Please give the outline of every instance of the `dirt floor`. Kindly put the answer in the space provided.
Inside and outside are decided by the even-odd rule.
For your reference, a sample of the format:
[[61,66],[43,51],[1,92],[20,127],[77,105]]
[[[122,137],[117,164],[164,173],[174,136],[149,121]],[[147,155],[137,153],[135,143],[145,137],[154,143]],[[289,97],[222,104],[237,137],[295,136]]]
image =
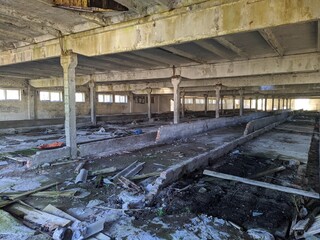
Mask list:
[[[44,166],[33,171],[16,162],[3,158],[9,165],[0,166],[0,195],[8,195],[21,191],[27,191],[55,181],[62,183],[50,190],[73,190],[77,191],[74,197],[45,197],[29,196],[22,201],[38,209],[42,209],[50,204],[68,213],[79,220],[89,224],[102,219],[106,222],[102,231],[113,239],[273,239],[270,233],[277,239],[289,239],[288,234],[292,220],[303,204],[307,206],[307,199],[297,196],[272,190],[224,180],[202,175],[203,169],[195,172],[164,188],[150,205],[146,205],[145,194],[157,176],[135,181],[144,191],[135,193],[118,184],[107,181],[114,173],[90,177],[86,183],[73,183],[77,174],[74,171],[79,162],[55,166]],[[306,174],[308,159],[315,159],[319,156],[309,154],[316,146],[310,148],[315,129],[315,118],[309,117],[305,119],[296,118],[279,126],[275,129],[235,149],[230,153],[216,160],[206,169],[275,184],[312,191],[314,189],[306,180]],[[85,168],[90,171],[112,167],[121,170],[135,161],[146,162],[140,174],[163,171],[173,164],[183,161],[242,136],[245,124],[233,127],[219,129],[168,144],[149,147],[138,151],[97,158],[85,158],[78,161],[86,161]],[[255,178],[255,174],[284,165],[285,170]],[[2,233],[0,223],[0,239],[12,239],[17,236],[12,233]],[[318,206],[319,202],[315,201],[308,205],[309,211]],[[28,239],[28,235],[22,236],[18,235],[20,239]],[[38,233],[45,239],[51,237]]]

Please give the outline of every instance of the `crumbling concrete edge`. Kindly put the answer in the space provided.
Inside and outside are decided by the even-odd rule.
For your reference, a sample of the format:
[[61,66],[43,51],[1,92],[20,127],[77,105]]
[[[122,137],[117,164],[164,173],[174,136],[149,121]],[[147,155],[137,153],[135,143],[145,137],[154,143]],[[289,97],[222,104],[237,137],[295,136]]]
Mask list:
[[160,175],[155,181],[151,189],[147,195],[146,199],[148,204],[152,204],[153,201],[158,194],[163,188],[176,181],[184,175],[190,173],[207,166],[214,160],[226,154],[231,151],[238,146],[243,144],[257,137],[281,124],[287,120],[287,118],[279,121],[271,124],[260,129],[247,135],[241,137],[228,143],[226,143],[216,148],[209,151],[196,156],[182,162],[174,165],[163,171]]
[[250,120],[252,121],[248,122],[244,131],[244,136],[245,136],[260,129],[273,123],[281,121],[288,118],[288,117],[290,113],[289,111],[285,111],[278,114],[277,114],[273,116],[266,117],[258,119]]
[[213,130],[219,128],[233,126],[240,124],[246,123],[252,120],[256,119],[260,119],[267,116],[270,116],[270,113],[266,112],[258,112],[256,113],[252,113],[247,115],[234,117],[216,118],[211,119],[201,120],[173,125],[166,125],[159,127],[157,134],[156,141],[158,143],[168,143],[178,139],[185,138],[208,131]]

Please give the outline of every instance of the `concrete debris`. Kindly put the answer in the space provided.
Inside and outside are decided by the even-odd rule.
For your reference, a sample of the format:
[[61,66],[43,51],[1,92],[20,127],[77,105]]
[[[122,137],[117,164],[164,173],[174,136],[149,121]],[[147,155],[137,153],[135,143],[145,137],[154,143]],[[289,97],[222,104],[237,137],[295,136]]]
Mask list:
[[0,239],[7,240],[17,239],[21,240],[25,240],[34,235],[35,231],[23,225],[8,213],[2,210],[0,210]]
[[106,134],[106,132],[105,128],[101,127],[97,132],[94,132],[94,134],[99,134],[97,135],[101,134],[100,135]]
[[112,136],[115,137],[122,137],[130,135],[130,132],[129,132],[125,130],[118,129],[114,131],[113,130]]
[[201,187],[198,192],[200,193],[204,193],[207,192],[207,189],[203,187]]
[[122,191],[119,195],[119,199],[123,202],[122,207],[122,209],[127,210],[127,209],[136,208],[140,208],[144,207],[145,203],[145,196],[143,195],[133,195],[133,194],[126,191]]
[[0,161],[0,166],[4,166],[9,164],[8,163],[7,161]]
[[77,190],[76,190],[72,189],[74,190],[57,191],[43,191],[32,194],[32,196],[37,197],[53,198],[64,197],[73,197],[77,194]]
[[91,176],[100,175],[112,173],[117,171],[117,168],[113,167],[108,167],[110,168],[98,169],[100,170],[90,171],[89,174]]
[[84,162],[80,162],[75,169],[74,173],[75,172],[77,174],[79,174],[80,170],[83,168],[87,161],[82,161]]
[[86,207],[88,208],[92,208],[99,205],[104,203],[104,201],[95,199],[96,200],[90,200]]
[[81,169],[75,180],[75,183],[86,183],[88,175],[88,170],[84,169]]
[[254,240],[275,240],[274,236],[268,232],[262,229],[249,229],[247,232],[250,237]]
[[25,204],[22,204],[16,203],[11,205],[6,209],[6,210],[13,214],[18,216],[22,216],[22,218],[26,220],[41,226],[45,228],[48,228],[50,232],[60,226],[61,227],[65,227],[69,225],[70,225],[71,221],[67,219],[56,216],[39,210],[35,209],[32,207]]
[[258,211],[253,211],[252,214],[253,217],[257,217],[263,215],[263,213]]
[[58,227],[54,232],[52,238],[54,240],[58,240],[71,239],[73,234],[72,230],[68,228]]
[[99,233],[94,236],[89,238],[88,240],[110,240],[112,239],[108,236],[102,233]]

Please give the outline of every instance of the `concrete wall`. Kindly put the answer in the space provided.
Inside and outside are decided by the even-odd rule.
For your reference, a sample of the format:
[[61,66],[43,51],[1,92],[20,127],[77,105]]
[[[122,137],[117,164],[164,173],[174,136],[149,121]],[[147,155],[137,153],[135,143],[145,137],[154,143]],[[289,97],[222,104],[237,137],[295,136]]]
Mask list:
[[25,80],[7,81],[1,80],[1,83],[0,88],[15,89],[20,89],[21,91],[21,101],[17,100],[8,100],[0,101],[0,121],[7,120],[28,119],[29,114],[28,111],[29,110],[28,105],[28,86]]
[[254,119],[260,118],[270,115],[265,112],[258,112],[254,113],[248,115],[229,118],[221,118],[215,119],[201,120],[190,123],[183,123],[175,125],[171,125],[161,126],[158,131],[156,140],[160,143],[165,142],[171,141],[177,139],[188,137],[196,134],[210,130],[227,126],[231,126],[248,122]]

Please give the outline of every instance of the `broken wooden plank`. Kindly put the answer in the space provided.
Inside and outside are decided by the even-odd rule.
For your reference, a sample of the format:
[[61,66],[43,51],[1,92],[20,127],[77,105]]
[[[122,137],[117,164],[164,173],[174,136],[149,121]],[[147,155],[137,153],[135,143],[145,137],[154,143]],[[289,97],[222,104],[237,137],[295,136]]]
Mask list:
[[135,191],[136,192],[142,192],[143,190],[142,188],[126,178],[122,176],[121,175],[118,179],[121,184],[122,184],[124,188]]
[[32,194],[31,196],[38,197],[54,198],[59,197],[74,197],[77,192],[76,190],[67,190],[63,191],[43,191]]
[[67,219],[73,221],[77,221],[79,220],[61,210],[50,204],[46,206],[43,210],[44,212],[55,215],[59,217]]
[[106,174],[112,173],[117,171],[117,168],[113,167],[108,167],[110,168],[99,169],[101,170],[90,171],[89,174],[91,176]]
[[282,166],[279,167],[271,169],[261,172],[249,177],[250,178],[252,179],[261,177],[265,176],[269,174],[272,174],[277,172],[282,171],[286,169],[286,167]]
[[24,219],[31,222],[39,225],[43,227],[46,227],[51,231],[58,227],[58,226],[63,227],[67,226],[71,224],[70,220],[59,217],[45,212],[43,212],[25,204],[17,203],[15,203],[10,206],[6,208],[7,211]]
[[2,196],[0,194],[0,197],[7,197],[5,196],[9,197],[9,200],[1,201],[0,202],[0,208],[1,208],[15,202],[16,201],[24,197],[40,191],[45,190],[53,186],[56,186],[61,183],[57,182],[55,183],[49,184],[42,187],[38,188],[37,189],[26,192],[20,194],[16,194],[4,195],[6,196],[2,195]]
[[310,192],[298,189],[291,188],[263,182],[249,179],[231,175],[207,170],[204,170],[203,174],[209,176],[227,180],[235,181],[247,184],[256,186],[270,189],[287,193],[304,196],[306,197],[319,199],[320,197],[319,193],[314,192]]
[[111,180],[115,181],[121,176],[125,176],[123,177],[129,178],[134,176],[142,170],[144,164],[145,164],[144,162],[140,163],[137,161],[134,162],[124,169],[111,178]]
[[160,172],[153,172],[151,173],[143,174],[134,176],[129,178],[131,180],[139,180],[144,179],[150,177],[159,176],[160,174]]

